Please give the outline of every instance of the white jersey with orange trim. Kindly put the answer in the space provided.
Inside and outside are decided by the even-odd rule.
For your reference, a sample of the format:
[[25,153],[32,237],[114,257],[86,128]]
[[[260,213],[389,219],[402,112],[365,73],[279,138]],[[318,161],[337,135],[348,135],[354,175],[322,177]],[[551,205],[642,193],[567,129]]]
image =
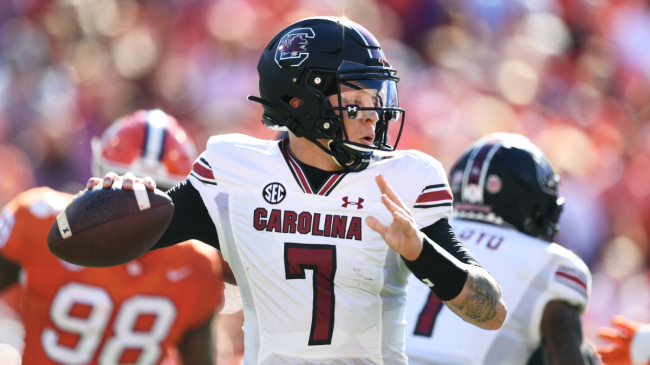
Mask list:
[[508,315],[502,327],[496,331],[486,331],[465,322],[440,302],[430,289],[416,280],[410,280],[406,318],[408,323],[406,333],[406,351],[411,365],[431,365],[435,364],[456,365],[476,365],[480,364],[521,365],[526,363],[541,341],[540,326],[542,314],[548,302],[554,300],[564,301],[585,310],[591,285],[591,274],[583,261],[574,254],[558,245],[540,240],[511,229],[475,221],[453,219],[450,223],[459,240],[467,247],[471,249],[474,256],[481,264],[500,284],[503,298],[508,309]]
[[444,170],[439,162],[427,155],[416,151],[376,153],[370,166],[361,172],[334,174],[319,187],[313,186],[289,151],[288,141],[264,141],[241,135],[211,137],[206,150],[198,159],[189,180],[200,193],[217,229],[222,253],[234,272],[242,297],[245,316],[245,364],[407,364],[404,352],[404,314],[409,271],[398,254],[389,248],[380,235],[367,226],[364,219],[371,215],[389,225],[393,218],[381,201],[381,194],[375,180],[376,174],[382,174],[405,203],[412,208],[420,229],[450,216],[452,199]]

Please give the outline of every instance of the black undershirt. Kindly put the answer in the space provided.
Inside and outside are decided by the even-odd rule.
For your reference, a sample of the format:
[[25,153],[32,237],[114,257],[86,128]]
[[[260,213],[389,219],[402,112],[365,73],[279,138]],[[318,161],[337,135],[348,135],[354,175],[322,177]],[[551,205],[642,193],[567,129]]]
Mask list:
[[318,191],[319,189],[328,178],[334,174],[337,174],[346,171],[327,171],[305,164],[301,162],[296,159],[305,173],[308,179],[315,191]]
[[[216,228],[199,193],[190,182],[186,180],[167,191],[175,206],[173,217],[167,229],[161,238],[151,250],[170,246],[191,239],[196,239],[214,247],[220,249],[219,241]],[[441,219],[421,231],[443,249],[463,263],[475,266],[480,266],[471,254],[456,237],[451,228],[447,219]],[[332,174],[337,172],[327,172],[305,164],[301,164],[305,173],[312,184],[317,188]]]

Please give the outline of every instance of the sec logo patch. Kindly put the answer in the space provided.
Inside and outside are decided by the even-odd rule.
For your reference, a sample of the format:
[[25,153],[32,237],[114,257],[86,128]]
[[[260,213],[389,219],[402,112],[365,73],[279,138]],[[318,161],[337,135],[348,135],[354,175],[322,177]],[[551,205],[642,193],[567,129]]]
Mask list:
[[263,196],[266,202],[270,204],[277,204],[283,201],[286,196],[286,191],[283,185],[279,183],[275,182],[269,184],[264,187],[263,192]]

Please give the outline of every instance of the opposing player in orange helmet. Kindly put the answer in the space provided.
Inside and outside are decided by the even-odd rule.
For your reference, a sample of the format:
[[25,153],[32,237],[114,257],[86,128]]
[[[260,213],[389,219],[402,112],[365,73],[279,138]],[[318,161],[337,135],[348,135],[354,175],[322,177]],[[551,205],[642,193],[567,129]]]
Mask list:
[[93,175],[103,175],[110,171],[144,173],[151,176],[156,182],[158,188],[165,190],[186,179],[188,174],[197,155],[194,143],[179,125],[175,118],[159,110],[140,110],[119,119],[105,131],[101,139],[96,137],[92,139],[93,160],[92,165]]
[[[25,327],[25,346],[22,363],[26,365],[34,364],[103,365],[131,364],[148,365],[160,364],[174,348],[186,364],[212,364],[214,351],[211,330],[212,315],[223,303],[224,287],[220,253],[205,244],[189,241],[167,250],[152,251],[127,264],[108,268],[86,268],[63,262],[50,253],[46,244],[46,237],[56,216],[72,199],[71,195],[43,187],[21,193],[5,206],[0,217],[0,291],[20,280],[23,290],[20,308]],[[185,179],[196,155],[193,143],[174,119],[160,110],[141,110],[120,119],[106,131],[101,140],[93,140],[93,164],[96,171],[125,169],[155,176],[159,187],[165,189]]]
[[650,365],[650,324],[644,324],[632,321],[620,315],[612,318],[612,324],[617,328],[601,328],[598,333],[600,337],[610,342],[608,345],[598,346],[596,350],[601,357],[602,362],[606,365]]

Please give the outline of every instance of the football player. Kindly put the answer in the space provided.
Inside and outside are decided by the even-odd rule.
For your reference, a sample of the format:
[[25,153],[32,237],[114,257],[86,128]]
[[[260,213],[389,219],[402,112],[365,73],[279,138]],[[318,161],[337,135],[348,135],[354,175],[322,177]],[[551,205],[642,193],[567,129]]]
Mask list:
[[580,315],[587,305],[592,276],[583,261],[571,252],[552,242],[564,200],[558,193],[559,176],[554,173],[542,152],[525,137],[513,134],[493,134],[479,140],[469,147],[451,170],[451,187],[454,197],[454,218],[450,223],[463,245],[472,248],[473,255],[500,283],[504,300],[509,308],[508,317],[500,330],[492,332],[481,331],[459,320],[440,300],[433,292],[423,290],[412,280],[408,295],[406,351],[411,365],[438,364],[526,364],[540,345],[545,364],[584,364]]
[[[271,40],[258,63],[260,97],[248,97],[264,106],[263,123],[272,129],[287,128],[290,136],[280,141],[265,141],[237,134],[211,137],[206,150],[195,162],[189,179],[168,192],[176,207],[169,227],[154,248],[168,247],[190,236],[219,248],[234,273],[242,296],[245,321],[245,364],[407,364],[404,348],[404,316],[407,282],[411,271],[462,319],[483,329],[499,329],[507,313],[498,284],[457,241],[448,224],[453,199],[441,163],[419,151],[394,151],[404,119],[404,110],[399,108],[396,84],[399,80],[376,39],[362,26],[341,18],[308,18],[289,26]],[[131,189],[136,182],[154,187],[152,179],[137,179],[132,175],[109,174],[102,179],[94,178],[88,181],[89,189],[98,183],[109,188],[114,180],[122,180],[124,189]]]
[[600,337],[610,342],[609,344],[597,347],[596,350],[601,357],[602,362],[606,365],[650,365],[650,324],[644,324],[632,321],[622,316],[617,316],[612,319],[612,324],[617,328],[601,328],[598,333]]
[[[127,264],[108,268],[85,268],[62,261],[50,253],[45,242],[51,226],[57,215],[72,200],[71,196],[42,186],[20,194],[3,209],[0,221],[0,291],[19,280],[24,289],[20,309],[25,328],[25,346],[22,364],[66,364],[70,365],[93,364],[160,364],[174,346],[185,364],[213,364],[213,340],[211,334],[211,322],[216,309],[223,304],[223,285],[220,253],[208,246],[197,242],[183,242],[167,250],[150,252]],[[95,172],[128,170],[151,174],[163,190],[185,178],[196,155],[193,143],[174,119],[160,110],[141,110],[120,119],[105,132],[101,140],[93,140],[93,166]]]

